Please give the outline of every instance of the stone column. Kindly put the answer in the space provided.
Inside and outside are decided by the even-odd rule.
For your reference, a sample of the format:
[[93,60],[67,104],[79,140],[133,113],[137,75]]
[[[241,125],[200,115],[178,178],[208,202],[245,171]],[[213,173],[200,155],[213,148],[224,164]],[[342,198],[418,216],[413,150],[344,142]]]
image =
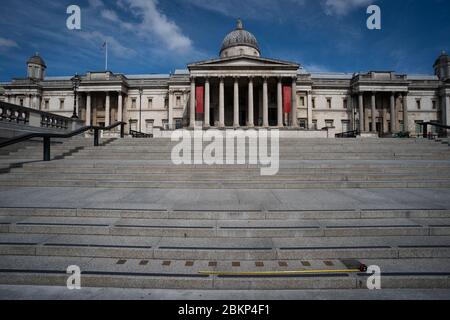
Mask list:
[[409,132],[409,125],[408,108],[408,100],[407,102],[408,93],[405,93],[403,96],[403,116],[404,130],[405,132]]
[[117,118],[118,122],[122,122],[123,120],[123,97],[122,92],[118,92],[118,114]]
[[283,116],[283,103],[282,84],[282,78],[280,77],[278,78],[277,87],[277,113],[278,127],[284,127]]
[[168,114],[168,122],[169,130],[173,130],[173,118],[174,100],[174,92],[169,90],[169,97]]
[[[445,124],[446,126],[450,126],[450,95],[447,95],[444,97],[445,101]],[[447,131],[447,136],[450,136],[450,131],[448,128]]]
[[105,110],[105,127],[111,126],[110,125],[110,96],[109,92],[106,92]]
[[359,93],[358,99],[360,100],[358,101],[359,107],[359,129],[360,133],[361,133],[365,131],[364,121],[365,123],[364,106],[364,98],[362,93]]
[[291,112],[291,123],[292,127],[297,128],[299,127],[298,123],[297,114],[297,87],[296,85],[297,79],[298,78],[294,77],[292,79],[292,93]]
[[395,132],[396,128],[396,121],[395,102],[395,93],[393,92],[391,93],[390,102],[390,132],[393,133]]
[[205,128],[209,128],[210,126],[210,100],[211,102],[210,95],[210,85],[209,78],[206,78],[205,81],[205,101],[204,120],[204,126]]
[[307,114],[308,128],[310,131],[313,127],[313,117],[312,112],[313,114],[312,101],[312,95],[310,91],[307,91]]
[[86,126],[90,126],[91,124],[91,95],[88,91],[86,98]]
[[195,107],[196,102],[196,98],[195,96],[196,92],[195,79],[194,77],[191,77],[191,82],[190,101],[190,128],[194,128],[195,126],[195,120],[196,114],[195,110],[196,106]]
[[253,78],[251,77],[249,77],[248,90],[248,121],[247,126],[250,127],[254,127],[254,97]]
[[38,104],[37,101],[38,96],[36,94],[34,95],[33,96],[32,108],[35,109],[39,110]]
[[239,126],[239,79],[240,78],[236,77],[234,79],[234,113],[233,111],[234,119],[233,124],[234,128],[238,128]]
[[219,90],[219,128],[224,128],[225,126],[225,109],[224,111],[225,105],[225,99],[224,95],[225,93],[224,82],[224,78],[222,77],[220,77]]
[[264,77],[263,80],[263,127],[269,127],[269,122],[268,117],[269,109],[268,102],[269,104],[268,91],[268,81],[267,77]]
[[374,92],[372,92],[371,99],[371,110],[372,120],[371,131],[372,133],[376,133],[376,96]]

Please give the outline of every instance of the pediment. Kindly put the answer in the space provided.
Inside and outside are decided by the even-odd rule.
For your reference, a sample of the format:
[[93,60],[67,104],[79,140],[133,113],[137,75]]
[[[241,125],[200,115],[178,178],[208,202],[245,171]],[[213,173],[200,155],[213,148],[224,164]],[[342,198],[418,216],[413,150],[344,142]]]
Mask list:
[[272,59],[262,58],[258,57],[244,56],[240,56],[238,57],[234,57],[217,59],[202,61],[187,65],[190,70],[206,69],[229,68],[233,68],[237,67],[242,68],[274,68],[293,69],[297,69],[300,67],[298,64],[290,62]]

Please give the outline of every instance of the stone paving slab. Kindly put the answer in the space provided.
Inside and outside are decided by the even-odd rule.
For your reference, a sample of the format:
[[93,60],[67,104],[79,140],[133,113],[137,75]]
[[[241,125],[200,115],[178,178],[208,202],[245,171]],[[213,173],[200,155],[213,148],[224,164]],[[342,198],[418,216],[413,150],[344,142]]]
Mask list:
[[192,290],[134,289],[110,288],[84,288],[81,290],[69,290],[65,287],[41,286],[0,285],[0,299],[17,300],[28,300],[32,299],[49,300],[157,300],[163,301],[168,300],[280,300],[450,300],[450,289],[423,289],[419,290],[403,289],[361,290],[274,290],[270,291],[264,290]]
[[119,209],[157,209],[180,210],[306,210],[348,210],[371,209],[450,209],[450,189],[349,189],[327,190],[216,190],[200,189],[195,190],[147,189],[127,189],[81,188],[73,187],[61,188],[41,187],[37,188],[19,187],[10,188],[6,187],[0,187],[0,207],[88,208]]

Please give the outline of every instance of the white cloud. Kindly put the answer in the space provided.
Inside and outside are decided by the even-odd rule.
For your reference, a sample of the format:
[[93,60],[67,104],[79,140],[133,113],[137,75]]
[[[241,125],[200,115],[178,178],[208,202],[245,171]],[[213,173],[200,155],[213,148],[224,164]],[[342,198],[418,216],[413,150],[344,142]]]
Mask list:
[[89,0],[89,5],[94,8],[102,7],[103,6],[103,2],[100,0]]
[[[125,27],[134,29],[140,36],[144,37],[157,38],[158,42],[162,43],[167,49],[179,52],[188,51],[192,50],[192,40],[184,34],[178,25],[159,10],[157,6],[159,1],[155,0],[119,0],[119,4],[121,4],[122,8],[129,9],[133,15],[141,20],[139,24],[123,24]],[[114,18],[110,14],[109,18]]]
[[323,0],[322,5],[324,8],[326,14],[329,15],[343,16],[347,14],[354,9],[361,7],[367,6],[373,3],[373,0]]
[[120,21],[119,18],[116,13],[112,10],[108,9],[105,9],[101,11],[101,16],[105,19],[109,20],[113,22],[118,22]]
[[19,47],[17,43],[13,40],[8,39],[4,38],[0,38],[0,47],[1,49],[14,48]]

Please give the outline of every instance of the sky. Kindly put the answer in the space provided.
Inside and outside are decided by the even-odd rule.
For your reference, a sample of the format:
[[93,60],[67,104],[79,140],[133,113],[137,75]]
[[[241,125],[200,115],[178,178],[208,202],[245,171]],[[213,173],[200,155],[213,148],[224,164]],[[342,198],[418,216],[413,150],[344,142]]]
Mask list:
[[[46,60],[48,76],[66,76],[105,69],[105,51],[101,44],[108,42],[109,63],[108,68],[112,72],[128,74],[173,73],[175,69],[185,69],[188,63],[218,57],[223,38],[236,27],[236,18],[242,18],[245,29],[256,35],[263,57],[292,61],[301,64],[308,72],[341,72],[394,71],[398,73],[433,74],[433,62],[443,50],[450,50],[449,0],[69,0],[0,0],[2,11],[0,15],[0,82],[26,76],[26,60],[37,52]],[[69,30],[66,25],[67,9],[71,5],[78,5],[81,10],[81,30]],[[367,7],[373,4],[381,8],[381,30],[368,30],[366,23],[368,18]]]

